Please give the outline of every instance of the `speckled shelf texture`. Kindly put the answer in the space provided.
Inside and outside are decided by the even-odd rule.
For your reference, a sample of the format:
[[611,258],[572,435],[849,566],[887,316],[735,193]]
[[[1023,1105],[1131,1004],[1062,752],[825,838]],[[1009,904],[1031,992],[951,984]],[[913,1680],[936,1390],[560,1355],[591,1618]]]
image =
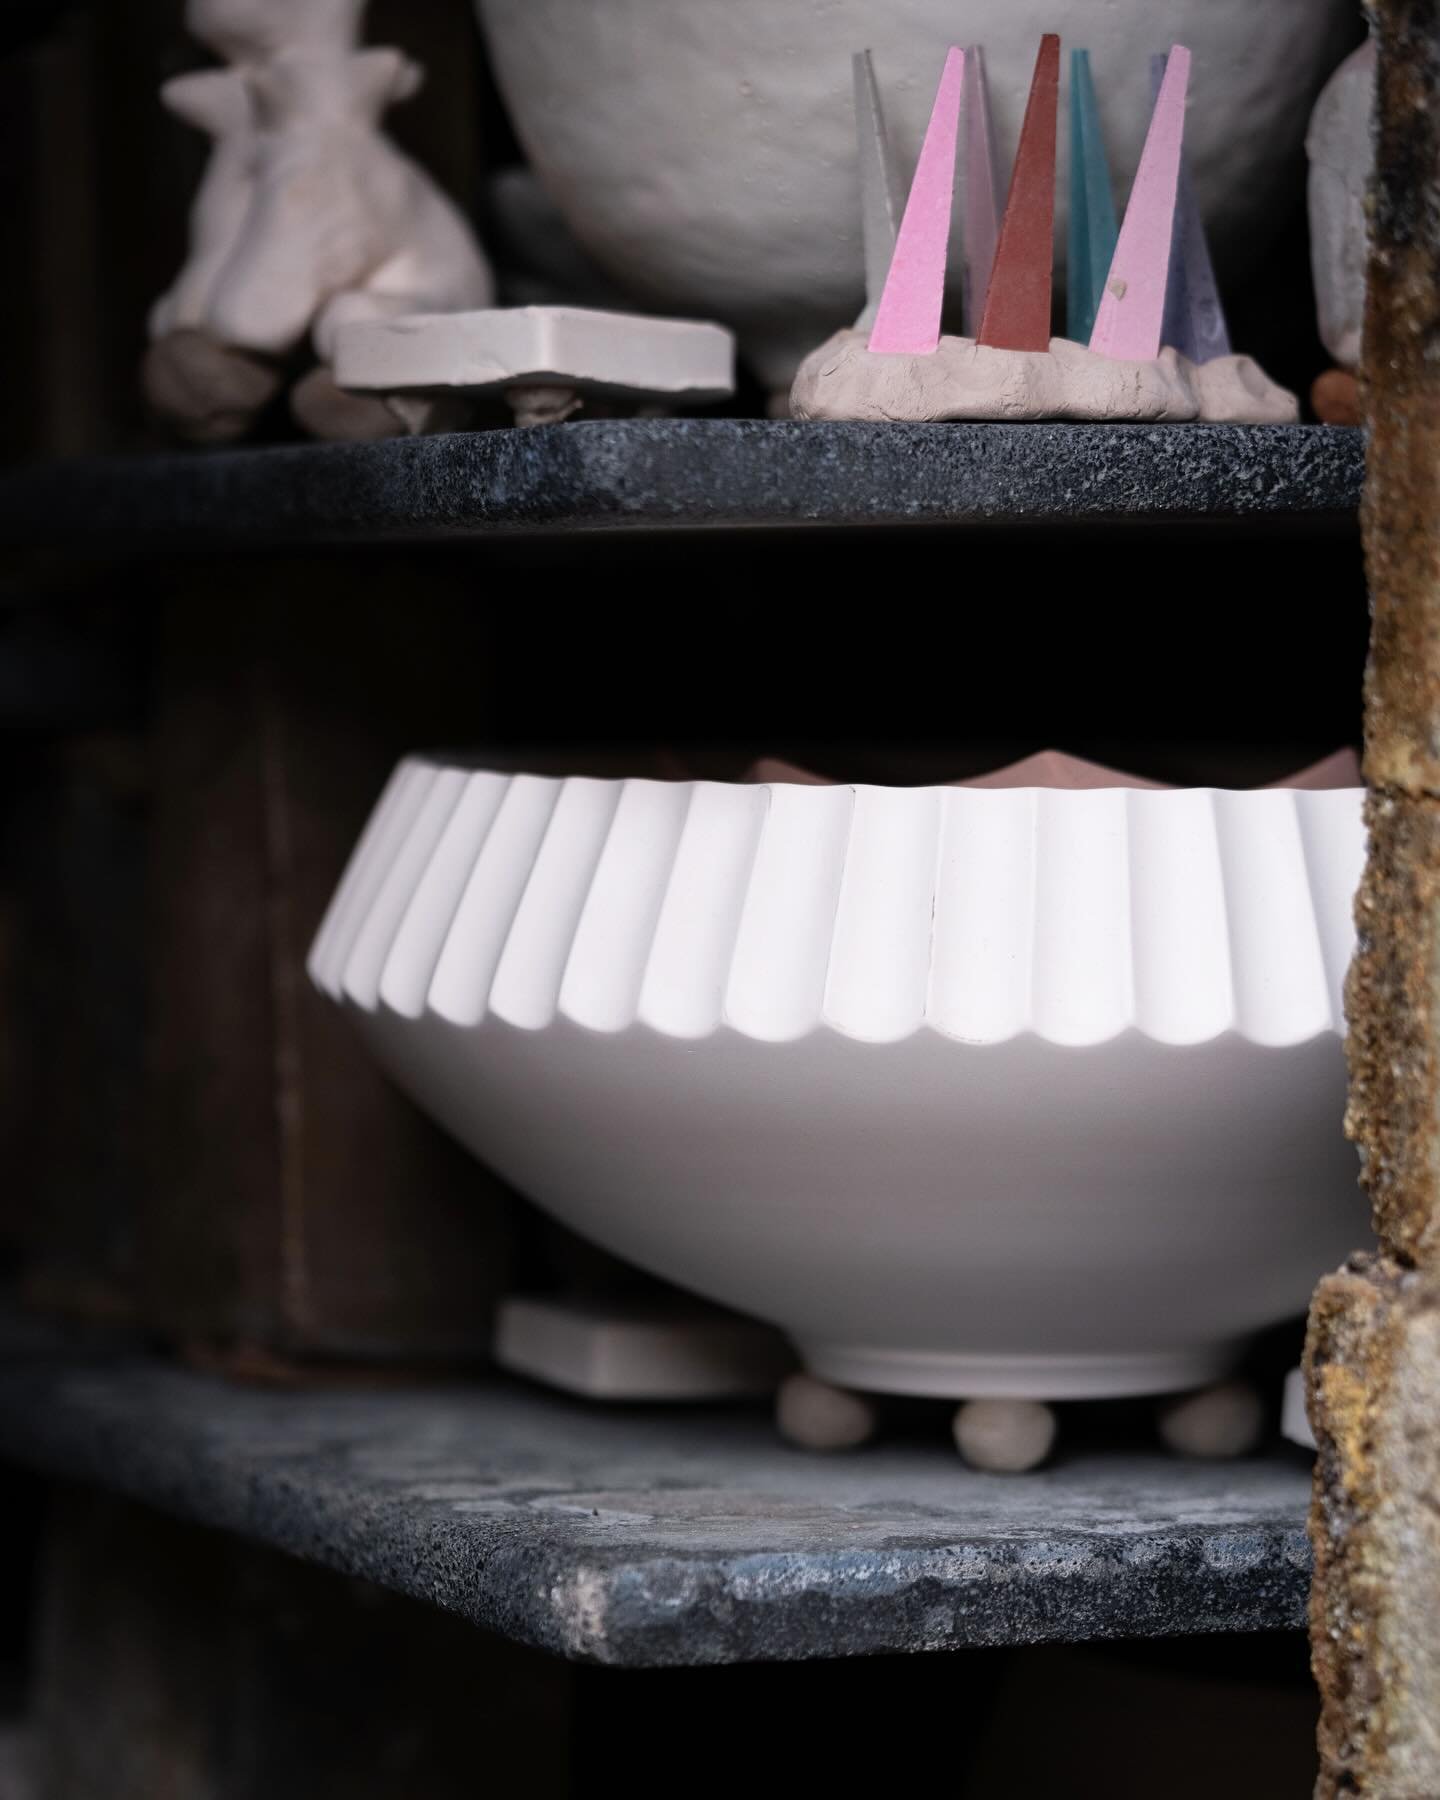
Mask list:
[[61,1349],[11,1333],[0,1362],[0,1454],[49,1474],[92,1482],[418,1597],[513,1638],[588,1663],[652,1666],[926,1651],[999,1644],[1300,1627],[1307,1599],[1309,1462],[1296,1451],[1230,1465],[1182,1462],[1153,1451],[1075,1455],[1038,1474],[1003,1478],[966,1471],[943,1437],[824,1459],[783,1447],[763,1410],[614,1408],[568,1402],[516,1382],[303,1394],[241,1388],[132,1355]]
[[673,419],[598,421],[380,442],[183,453],[37,467],[0,481],[0,545],[190,547],[444,540],[486,535],[740,527],[979,524],[1347,518],[1357,507],[1364,464],[1360,431],[1318,426],[991,424],[900,425]]

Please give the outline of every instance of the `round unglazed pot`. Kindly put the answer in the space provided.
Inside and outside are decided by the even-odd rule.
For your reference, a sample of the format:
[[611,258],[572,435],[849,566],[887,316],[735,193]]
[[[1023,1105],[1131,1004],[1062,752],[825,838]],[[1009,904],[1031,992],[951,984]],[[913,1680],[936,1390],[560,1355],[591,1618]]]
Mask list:
[[[1123,201],[1136,167],[1151,105],[1150,55],[1179,41],[1194,53],[1186,142],[1199,200],[1224,271],[1241,267],[1282,188],[1299,180],[1299,154],[1311,101],[1359,29],[1352,0],[982,0],[960,9],[948,0],[476,0],[500,85],[535,173],[584,247],[641,302],[668,311],[715,317],[735,328],[752,363],[771,390],[787,389],[800,357],[856,316],[862,303],[862,268],[850,53],[870,47],[903,183],[908,184],[948,43],[983,45],[1003,170],[1009,170],[1041,33],[1060,31],[1063,49],[1090,49],[1117,196]],[[1056,249],[1064,246],[1068,79],[1062,81]]]
[[1364,854],[1360,791],[897,789],[510,777],[416,758],[400,765],[366,831],[311,951],[311,978],[352,1012],[377,1057],[426,1109],[504,1176],[569,1225],[656,1273],[785,1328],[814,1372],[844,1386],[925,1394],[1074,1397],[1181,1390],[1223,1374],[1252,1332],[1303,1310],[1316,1275],[1342,1258],[1364,1230],[1353,1155],[1344,1140],[1340,986],[1352,946],[1351,902]]

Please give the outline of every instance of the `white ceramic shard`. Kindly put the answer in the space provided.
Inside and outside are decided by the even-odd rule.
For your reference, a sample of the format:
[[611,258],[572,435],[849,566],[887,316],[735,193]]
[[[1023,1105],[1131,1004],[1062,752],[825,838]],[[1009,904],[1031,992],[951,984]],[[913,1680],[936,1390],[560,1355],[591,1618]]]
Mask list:
[[1306,1404],[1304,1374],[1303,1368],[1297,1367],[1287,1373],[1283,1390],[1280,1432],[1286,1439],[1302,1448],[1314,1451],[1317,1446],[1309,1421]]
[[1180,1390],[1220,1378],[1252,1332],[1304,1309],[1314,1278],[1352,1248],[1365,1216],[1343,1130],[1342,984],[1354,934],[1349,909],[1363,859],[1362,791],[920,788],[565,780],[408,759],[386,789],[317,936],[309,968],[320,989],[348,1008],[377,1057],[421,1105],[509,1180],[575,1229],[670,1280],[784,1328],[815,1375],[842,1386],[955,1396],[1067,1397]]
[[500,1366],[567,1391],[598,1399],[635,1401],[708,1400],[769,1394],[793,1364],[778,1333],[756,1322],[688,1299],[653,1303],[552,1296],[509,1296],[501,1302],[496,1319],[494,1355]]
[[513,387],[561,387],[608,394],[700,403],[727,397],[734,391],[734,338],[724,327],[697,321],[661,319],[565,306],[529,306],[404,317],[343,327],[337,337],[335,371],[339,385],[354,390],[486,393]]

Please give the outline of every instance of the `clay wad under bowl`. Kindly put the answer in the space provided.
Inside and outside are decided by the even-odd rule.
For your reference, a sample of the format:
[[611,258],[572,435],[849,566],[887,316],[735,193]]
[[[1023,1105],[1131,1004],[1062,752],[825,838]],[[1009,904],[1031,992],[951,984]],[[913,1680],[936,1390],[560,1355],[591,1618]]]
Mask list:
[[815,1373],[853,1387],[950,1396],[1082,1397],[1180,1390],[1218,1377],[1256,1330],[1303,1310],[1315,1277],[1350,1251],[1365,1228],[1353,1153],[1343,1140],[1342,980],[1352,947],[1351,902],[1363,859],[1362,793],[827,787],[508,777],[431,759],[403,761],[377,806],[311,950],[311,978],[351,1012],[376,1056],[421,1105],[489,1164],[560,1219],[638,1265],[785,1328]]

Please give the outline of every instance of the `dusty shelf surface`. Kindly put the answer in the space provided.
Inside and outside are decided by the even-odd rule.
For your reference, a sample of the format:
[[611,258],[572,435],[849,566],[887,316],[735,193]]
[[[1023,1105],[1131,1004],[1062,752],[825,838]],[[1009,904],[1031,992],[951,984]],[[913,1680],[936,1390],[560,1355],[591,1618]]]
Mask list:
[[1352,519],[1360,493],[1364,452],[1359,430],[1319,426],[846,424],[675,419],[598,421],[349,445],[311,445],[153,455],[35,467],[0,480],[0,544],[11,546],[182,548],[430,541],[593,532],[882,525],[1035,525],[1136,520],[1292,523]]
[[1308,1591],[1308,1464],[1295,1452],[1224,1465],[1177,1461],[1157,1451],[1083,1453],[1024,1478],[977,1475],[958,1463],[937,1414],[936,1438],[821,1459],[784,1447],[763,1411],[588,1407],[512,1382],[299,1393],[244,1388],[131,1353],[61,1345],[43,1332],[11,1327],[0,1342],[0,1455],[53,1476],[87,1481],[410,1594],[519,1640],[583,1661],[642,1667],[925,1651],[974,1646],[1299,1627]]

